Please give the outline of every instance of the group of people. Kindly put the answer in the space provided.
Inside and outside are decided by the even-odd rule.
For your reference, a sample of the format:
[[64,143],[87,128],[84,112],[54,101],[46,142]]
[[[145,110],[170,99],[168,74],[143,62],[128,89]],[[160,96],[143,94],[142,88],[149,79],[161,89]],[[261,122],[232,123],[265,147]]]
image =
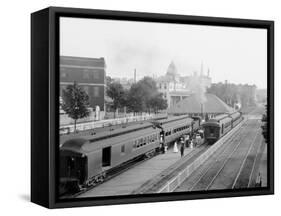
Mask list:
[[[180,143],[180,154],[182,158],[184,156],[184,152],[185,148],[192,148],[197,146],[203,143],[203,133],[201,134],[200,132],[196,134],[193,134],[193,136],[187,135],[185,137],[181,137],[179,141]],[[174,144],[174,151],[172,152],[178,152],[177,145],[177,140]]]
[[[203,140],[203,131],[198,131],[198,133],[194,133],[192,136],[188,135],[187,135],[180,137],[179,142],[180,142],[179,149],[181,157],[183,157],[185,148],[192,148],[202,144]],[[166,152],[168,148],[167,144],[165,144],[164,140],[163,135],[161,135],[160,140],[160,150],[163,154],[164,153]],[[177,153],[178,151],[178,144],[175,140],[173,152]]]

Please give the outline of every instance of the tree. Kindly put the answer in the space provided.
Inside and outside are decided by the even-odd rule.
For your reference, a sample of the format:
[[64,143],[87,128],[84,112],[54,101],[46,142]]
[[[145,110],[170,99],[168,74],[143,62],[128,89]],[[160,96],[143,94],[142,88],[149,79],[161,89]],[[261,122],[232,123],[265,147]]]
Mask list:
[[142,112],[144,111],[146,106],[145,105],[145,97],[143,93],[143,90],[140,85],[136,84],[133,84],[130,89],[128,93],[127,100],[127,104],[129,111],[131,111],[135,113]]
[[77,120],[89,116],[90,113],[89,108],[89,97],[85,91],[74,82],[74,84],[73,85],[69,85],[63,90],[62,95],[62,108],[68,115],[68,116],[74,120],[74,132],[76,132],[76,124]]
[[269,138],[268,133],[268,124],[267,109],[267,105],[265,105],[266,110],[262,117],[262,121],[263,123],[261,127],[262,129],[262,133],[266,143],[268,143],[269,139],[267,138]]
[[121,84],[117,82],[112,82],[108,84],[107,89],[107,95],[113,100],[112,107],[114,110],[114,119],[115,117],[116,111],[117,109],[125,106],[126,104],[126,92]]
[[106,85],[108,85],[113,82],[112,78],[110,76],[106,76]]
[[148,100],[148,104],[149,108],[153,109],[154,113],[156,113],[160,110],[162,110],[167,109],[168,105],[166,100],[162,98],[164,97],[163,96],[162,93],[159,93],[155,95]]
[[236,103],[240,103],[243,107],[254,106],[255,104],[255,96],[256,86],[254,85],[249,85],[247,84],[243,85],[239,84],[239,85],[228,83],[213,83],[209,89],[208,87],[207,92],[214,94],[224,101],[224,102],[230,106],[234,107]]
[[[144,77],[144,78],[140,80],[136,83],[132,85],[128,94],[128,99],[127,104],[129,109],[134,112],[150,112],[151,106],[151,101],[153,97],[155,99],[152,100],[156,100],[154,97],[159,97],[158,95],[159,93],[157,89],[156,82],[150,77]],[[160,99],[158,98],[158,102],[160,102]],[[161,104],[159,105],[163,105],[163,103]]]

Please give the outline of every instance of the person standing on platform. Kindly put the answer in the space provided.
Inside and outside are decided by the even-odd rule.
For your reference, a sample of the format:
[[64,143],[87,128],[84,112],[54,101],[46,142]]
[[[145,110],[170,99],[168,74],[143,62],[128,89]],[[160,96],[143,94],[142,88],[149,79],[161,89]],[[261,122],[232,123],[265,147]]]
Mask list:
[[181,142],[180,140],[181,144],[180,149],[181,157],[185,156],[184,155],[184,146],[185,148],[183,138],[181,138]]
[[178,151],[177,142],[175,140],[173,151],[173,153],[177,153]]
[[160,150],[162,153],[163,155],[165,152],[165,147],[163,135],[162,133],[160,136]]
[[187,146],[184,146],[188,148],[189,146],[189,140],[190,138],[188,134],[187,134],[185,138],[185,145]]

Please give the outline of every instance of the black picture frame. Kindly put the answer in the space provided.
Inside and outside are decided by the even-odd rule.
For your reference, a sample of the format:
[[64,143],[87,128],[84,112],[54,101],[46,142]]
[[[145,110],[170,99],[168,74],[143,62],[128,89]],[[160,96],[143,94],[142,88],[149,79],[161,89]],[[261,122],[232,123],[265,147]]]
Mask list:
[[[31,201],[48,208],[57,208],[87,206],[153,202],[183,200],[244,196],[274,194],[274,21],[240,19],[194,16],[146,13],[117,11],[85,9],[54,7],[50,7],[36,12],[31,15]],[[58,162],[58,145],[55,145],[59,138],[58,130],[59,124],[59,72],[59,42],[58,38],[59,26],[59,17],[68,17],[91,18],[166,23],[174,23],[217,26],[234,27],[262,28],[267,30],[267,69],[268,117],[269,121],[268,130],[269,135],[268,156],[268,187],[262,189],[232,190],[209,191],[205,192],[171,193],[140,195],[132,195],[79,199],[59,200],[57,194],[58,169],[56,165]]]

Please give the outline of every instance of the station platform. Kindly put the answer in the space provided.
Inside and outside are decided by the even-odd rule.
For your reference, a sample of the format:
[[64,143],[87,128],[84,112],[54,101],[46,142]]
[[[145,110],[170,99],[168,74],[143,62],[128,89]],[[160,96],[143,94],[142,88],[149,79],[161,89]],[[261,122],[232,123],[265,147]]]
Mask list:
[[[120,195],[126,195],[131,194],[142,185],[151,179],[152,179],[171,166],[177,162],[184,159],[188,158],[192,152],[196,151],[197,148],[185,148],[184,155],[182,158],[179,150],[177,153],[173,152],[173,147],[170,147],[165,154],[160,154],[141,163],[137,165],[132,167],[128,170],[105,182],[84,193],[79,195],[78,198],[83,197],[109,196]],[[179,149],[179,143],[178,145],[178,151]]]

